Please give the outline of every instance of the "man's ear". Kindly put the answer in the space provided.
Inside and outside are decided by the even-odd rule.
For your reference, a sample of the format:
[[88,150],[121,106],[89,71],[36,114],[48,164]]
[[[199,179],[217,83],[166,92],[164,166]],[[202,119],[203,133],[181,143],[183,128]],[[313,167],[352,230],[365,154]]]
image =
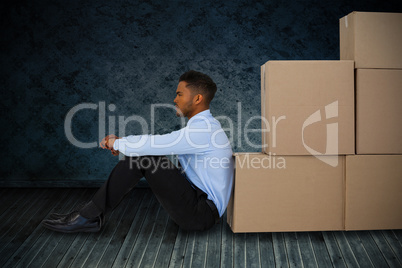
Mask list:
[[200,94],[196,94],[198,95],[194,96],[193,100],[194,104],[200,104],[203,100],[203,96]]

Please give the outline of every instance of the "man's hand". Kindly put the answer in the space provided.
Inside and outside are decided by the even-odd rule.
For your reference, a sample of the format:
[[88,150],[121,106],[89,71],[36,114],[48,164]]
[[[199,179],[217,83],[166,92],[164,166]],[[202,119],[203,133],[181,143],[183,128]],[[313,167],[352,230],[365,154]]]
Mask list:
[[112,155],[116,156],[119,155],[119,151],[114,150],[112,149],[111,151]]
[[113,134],[111,134],[102,139],[100,146],[101,148],[110,150],[113,155],[116,156],[119,154],[119,151],[114,150],[113,148],[114,142],[118,139],[120,139],[120,137],[118,137]]

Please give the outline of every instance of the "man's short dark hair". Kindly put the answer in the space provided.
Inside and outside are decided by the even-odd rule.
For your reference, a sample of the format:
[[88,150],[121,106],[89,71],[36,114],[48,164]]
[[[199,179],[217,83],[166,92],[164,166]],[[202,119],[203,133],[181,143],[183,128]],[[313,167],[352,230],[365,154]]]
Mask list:
[[180,76],[179,82],[184,81],[188,83],[187,87],[191,88],[196,94],[202,94],[205,99],[207,104],[209,104],[212,100],[217,90],[217,87],[213,80],[207,75],[193,70],[191,70],[184,73],[184,74]]

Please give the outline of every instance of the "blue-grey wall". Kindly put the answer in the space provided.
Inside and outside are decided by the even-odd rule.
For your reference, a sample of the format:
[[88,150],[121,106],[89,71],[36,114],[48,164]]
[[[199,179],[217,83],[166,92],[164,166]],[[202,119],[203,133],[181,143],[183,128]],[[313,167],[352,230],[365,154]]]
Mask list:
[[[186,1],[61,1],[7,1],[0,3],[0,22],[1,70],[0,74],[2,147],[1,152],[1,178],[2,182],[29,181],[42,181],[105,180],[118,159],[105,150],[97,148],[84,149],[74,146],[67,140],[64,130],[65,119],[69,110],[80,103],[93,103],[97,109],[87,109],[77,112],[72,121],[72,133],[81,142],[93,142],[99,139],[99,111],[105,105],[106,127],[120,116],[142,116],[150,125],[154,124],[154,133],[166,133],[180,127],[180,120],[175,117],[173,110],[165,109],[156,110],[155,121],[151,122],[151,104],[160,103],[173,104],[178,77],[185,71],[192,69],[207,73],[215,80],[219,89],[210,109],[215,116],[224,115],[232,120],[234,132],[228,134],[233,137],[233,151],[260,151],[246,143],[244,134],[237,129],[243,128],[249,118],[260,115],[260,66],[269,60],[339,60],[338,19],[353,11],[385,11],[402,12],[396,6],[399,1],[317,1],[313,0],[293,1],[218,1],[214,0]],[[126,134],[139,134],[143,132],[138,122],[127,123]],[[248,136],[255,145],[261,142],[259,132]],[[255,119],[249,126],[257,129],[261,123]],[[222,120],[224,127],[230,127],[229,120]],[[110,111],[109,104],[115,104],[115,109]]]

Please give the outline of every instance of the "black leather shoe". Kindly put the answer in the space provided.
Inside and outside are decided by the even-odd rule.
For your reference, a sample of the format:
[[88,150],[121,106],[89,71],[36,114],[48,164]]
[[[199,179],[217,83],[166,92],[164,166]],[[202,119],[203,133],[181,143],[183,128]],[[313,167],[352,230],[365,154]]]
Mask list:
[[64,219],[71,214],[75,212],[79,212],[85,205],[87,203],[82,203],[75,207],[75,208],[72,212],[65,214],[54,213],[50,214],[47,220],[62,220]]
[[92,219],[88,219],[84,217],[78,212],[74,211],[64,218],[56,220],[46,220],[42,221],[42,225],[46,228],[51,230],[65,233],[86,232],[97,232],[101,229],[103,221],[102,215]]

